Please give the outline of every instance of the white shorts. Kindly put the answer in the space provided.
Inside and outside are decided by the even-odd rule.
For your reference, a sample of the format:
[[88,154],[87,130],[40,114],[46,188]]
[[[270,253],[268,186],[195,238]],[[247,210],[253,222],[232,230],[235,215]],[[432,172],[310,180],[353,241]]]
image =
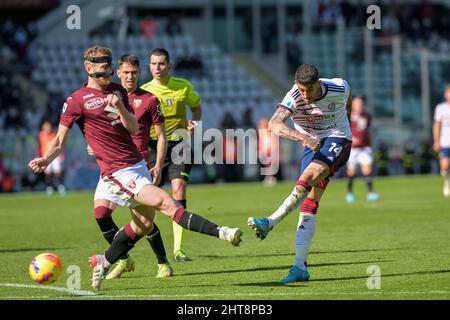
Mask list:
[[137,207],[141,204],[134,200],[134,195],[137,195],[145,185],[152,184],[152,179],[144,160],[134,165],[117,171],[100,179],[95,192],[94,199],[95,200],[105,199],[115,203],[121,206]]
[[44,172],[46,175],[53,174],[61,174],[62,172],[62,167],[63,159],[58,157],[52,161],[47,167],[44,171]]
[[352,148],[351,151],[349,158],[347,162],[347,168],[355,170],[358,165],[363,166],[373,165],[373,161],[372,148],[370,147],[365,147],[363,148]]

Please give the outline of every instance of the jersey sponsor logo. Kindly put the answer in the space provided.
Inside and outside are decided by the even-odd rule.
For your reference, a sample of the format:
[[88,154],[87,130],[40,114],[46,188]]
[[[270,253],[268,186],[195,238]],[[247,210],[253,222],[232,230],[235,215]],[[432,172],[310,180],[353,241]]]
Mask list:
[[103,99],[99,97],[97,97],[92,99],[91,99],[85,102],[84,107],[85,109],[90,110],[96,109],[102,107],[104,103]]
[[173,104],[173,102],[171,98],[167,98],[166,101],[167,106],[170,106],[170,108]]
[[92,93],[85,95],[81,98],[83,99],[87,99],[94,96],[94,94]]
[[62,113],[65,113],[66,110],[68,105],[66,104],[68,103],[65,103],[63,104]]
[[133,102],[135,108],[138,109],[142,104],[142,99],[135,99]]
[[117,119],[117,120],[111,122],[111,126],[112,124],[113,126],[117,124],[121,123],[121,119]]
[[134,180],[130,180],[126,185],[131,189],[137,188],[136,187],[136,182]]

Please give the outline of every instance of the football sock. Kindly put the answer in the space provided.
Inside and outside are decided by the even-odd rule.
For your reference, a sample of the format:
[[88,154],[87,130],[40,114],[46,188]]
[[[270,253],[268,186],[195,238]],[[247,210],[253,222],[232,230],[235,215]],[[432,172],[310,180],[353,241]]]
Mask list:
[[271,215],[268,218],[270,226],[272,227],[279,223],[283,219],[292,211],[299,206],[299,204],[303,202],[311,190],[313,188],[309,184],[302,180],[299,180],[294,188],[292,192],[284,201],[278,209]]
[[[113,242],[115,236],[119,229],[115,223],[112,218],[112,211],[109,207],[99,206],[94,209],[95,218],[105,240],[110,244]],[[125,255],[120,259],[126,259],[129,255]]]
[[110,246],[105,253],[105,257],[107,261],[111,264],[113,264],[122,257],[127,254],[128,251],[132,249],[142,236],[137,235],[132,229],[129,223],[119,230]]
[[201,233],[210,235],[215,237],[219,237],[219,226],[212,222],[194,213],[189,212],[185,210],[185,209],[181,207],[176,212],[172,219],[178,224],[184,228],[193,231]]
[[368,191],[369,193],[373,192],[373,181],[372,176],[366,176],[365,178],[367,186]]
[[49,187],[54,188],[53,177],[50,175],[45,175],[45,182],[47,187]]
[[[175,253],[179,250],[182,250],[183,240],[184,228],[177,224],[178,223],[173,222],[172,226],[173,230],[174,242],[173,252]],[[186,210],[186,199],[182,199],[184,200],[177,200]]]
[[348,181],[347,186],[348,193],[352,193],[353,187],[353,185],[354,177],[348,177]]
[[294,263],[294,265],[298,267],[303,270],[307,269],[306,268],[306,263],[310,248],[312,239],[315,232],[316,226],[316,217],[313,213],[312,215],[301,214],[296,235],[296,253]]
[[156,255],[158,262],[158,264],[163,264],[168,262],[166,255],[166,253],[162,239],[159,229],[156,224],[153,224],[153,229],[147,236],[146,234],[146,238],[151,247]]

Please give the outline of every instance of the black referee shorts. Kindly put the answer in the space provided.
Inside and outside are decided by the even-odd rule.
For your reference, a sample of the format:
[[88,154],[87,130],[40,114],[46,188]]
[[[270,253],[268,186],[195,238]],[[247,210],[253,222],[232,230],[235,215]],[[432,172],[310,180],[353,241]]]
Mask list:
[[[168,146],[166,154],[163,165],[162,172],[161,180],[158,186],[162,186],[166,181],[170,181],[174,179],[179,178],[184,180],[188,182],[193,160],[192,151],[186,143],[182,141],[168,141]],[[175,161],[178,163],[176,164],[172,161],[178,159],[182,156],[178,154],[173,157],[176,159],[172,159],[172,151],[178,144],[185,144],[185,150],[189,153],[190,163],[183,163],[177,164],[181,161]],[[149,163],[151,168],[156,164],[157,146],[157,140],[150,140],[149,145],[150,154],[149,155]]]

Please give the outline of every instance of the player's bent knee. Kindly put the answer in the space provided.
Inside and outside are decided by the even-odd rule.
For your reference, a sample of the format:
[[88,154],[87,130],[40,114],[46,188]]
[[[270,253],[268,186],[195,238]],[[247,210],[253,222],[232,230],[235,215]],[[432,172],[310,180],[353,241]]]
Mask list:
[[307,168],[307,170],[302,174],[301,179],[308,182],[311,185],[315,185],[328,176],[330,172],[329,168],[325,164],[321,164],[315,163]]
[[166,197],[168,198],[164,198],[160,207],[161,208],[158,208],[161,212],[167,216],[172,217],[178,209],[182,207],[176,200],[171,197]]

